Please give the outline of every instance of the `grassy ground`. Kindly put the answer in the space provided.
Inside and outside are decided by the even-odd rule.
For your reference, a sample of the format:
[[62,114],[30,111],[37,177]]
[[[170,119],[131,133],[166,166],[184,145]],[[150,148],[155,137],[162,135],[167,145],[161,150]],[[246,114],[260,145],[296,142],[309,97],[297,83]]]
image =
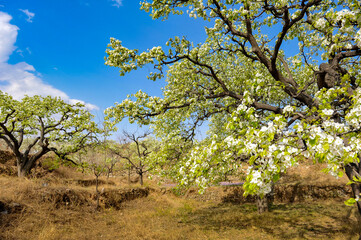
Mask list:
[[[146,198],[138,199],[124,203],[120,210],[111,209],[104,209],[99,212],[94,211],[94,200],[87,202],[82,197],[89,193],[94,193],[94,186],[82,187],[72,183],[67,185],[62,182],[54,181],[44,186],[44,179],[25,180],[14,177],[0,176],[0,201],[10,204],[17,204],[17,210],[9,214],[0,214],[0,239],[27,239],[61,240],[73,239],[203,239],[357,239],[357,222],[353,208],[345,206],[342,201],[309,201],[290,204],[275,204],[269,213],[259,215],[254,204],[234,204],[211,201],[204,202],[175,196],[171,193],[163,194],[162,191],[155,190]],[[55,189],[71,190],[79,195],[76,204],[57,204],[58,199],[53,201],[44,198],[44,194]],[[117,184],[101,186],[107,188],[117,188],[122,187]]]

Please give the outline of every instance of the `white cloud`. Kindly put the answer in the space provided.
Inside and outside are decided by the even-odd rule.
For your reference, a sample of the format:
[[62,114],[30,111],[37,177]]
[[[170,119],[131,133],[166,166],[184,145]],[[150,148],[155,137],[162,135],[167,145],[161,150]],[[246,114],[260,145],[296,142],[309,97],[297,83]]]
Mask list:
[[31,12],[27,9],[18,9],[21,11],[29,18],[25,20],[31,23],[33,18],[34,18],[35,15],[36,14]]
[[16,41],[18,28],[17,26],[9,24],[9,23],[12,18],[11,16],[5,13],[1,12],[0,13],[0,62],[7,62],[11,54],[16,48],[14,45]]
[[66,93],[46,83],[40,78],[41,74],[37,73],[32,65],[27,64],[26,62],[22,62],[15,64],[11,64],[7,63],[9,57],[16,48],[14,45],[16,41],[18,28],[14,25],[10,24],[11,16],[4,12],[0,12],[0,90],[8,93],[17,99],[21,99],[25,95],[33,96],[34,95],[39,95],[46,96],[48,95],[60,97],[67,102],[72,103],[79,102],[84,103],[89,110],[94,110],[99,108],[97,106],[75,99],[71,99]]
[[17,99],[21,99],[25,95],[45,95],[58,96],[64,99],[69,99],[69,97],[63,92],[43,82],[40,78],[35,75],[35,70],[33,66],[23,62],[13,65],[6,63],[0,63],[0,83],[6,83],[0,85],[1,90],[10,94]]
[[121,5],[122,7],[122,0],[110,0],[115,3],[111,6],[114,6],[119,8]]

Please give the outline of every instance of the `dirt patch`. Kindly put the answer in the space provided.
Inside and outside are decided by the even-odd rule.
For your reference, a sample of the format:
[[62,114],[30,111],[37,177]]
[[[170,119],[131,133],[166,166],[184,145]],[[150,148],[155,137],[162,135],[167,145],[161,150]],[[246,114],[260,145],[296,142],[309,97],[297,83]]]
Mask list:
[[[301,202],[307,200],[311,200],[340,199],[344,200],[352,196],[352,191],[349,186],[341,185],[319,185],[297,184],[284,184],[280,185],[276,185],[274,189],[274,202],[284,203]],[[240,187],[225,187],[223,193],[222,202],[243,203],[248,202],[255,202],[255,197],[251,196],[243,197],[244,190]]]
[[[58,187],[49,187],[44,187],[28,188],[24,195],[27,200],[35,201],[41,204],[44,203],[51,206],[56,209],[64,208],[69,209],[77,209],[87,207],[92,207],[96,205],[96,196],[95,191],[87,189],[72,188]],[[108,208],[120,209],[122,204],[127,201],[131,201],[139,198],[148,197],[150,190],[149,188],[132,188],[130,189],[103,189],[100,194],[100,203],[101,207]]]
[[293,202],[298,202],[310,199],[316,200],[317,199],[346,199],[352,196],[352,191],[350,186],[346,186],[342,184],[338,185],[319,185],[297,184],[286,184],[282,185],[275,186],[275,200],[279,202],[286,202],[284,203]]
[[[275,186],[274,191],[274,201],[280,203],[284,203],[301,202],[307,200],[315,200],[336,199],[345,200],[352,196],[352,191],[350,187],[343,184],[333,185],[313,185],[307,184],[293,183],[291,184],[280,184]],[[242,186],[219,186],[217,187],[211,187],[206,190],[204,194],[199,194],[196,189],[191,189],[186,193],[185,198],[190,199],[194,199],[198,201],[216,201],[226,203],[254,203],[257,197],[249,195],[245,197],[243,195],[244,191]]]
[[3,164],[10,162],[11,162],[12,165],[15,165],[15,155],[8,151],[0,150],[0,163]]
[[3,164],[0,164],[0,174],[6,175],[9,176],[17,176],[17,170],[16,166],[7,165]]
[[26,207],[26,206],[19,203],[14,202],[10,202],[0,201],[0,214],[3,215],[19,213],[23,211]]
[[[0,201],[0,229],[4,229],[5,228],[13,225],[14,221],[15,221],[20,218],[21,215],[26,211],[27,207],[24,205],[16,202],[6,201]],[[1,230],[0,233],[0,239],[2,239],[1,234]]]
[[120,209],[123,202],[128,201],[134,200],[135,199],[147,197],[149,195],[150,189],[148,188],[135,188],[131,189],[110,190],[106,190],[100,194],[100,201],[103,203],[105,208],[109,208]]
[[45,202],[50,203],[56,208],[64,207],[75,208],[81,206],[90,206],[91,204],[90,200],[91,196],[89,192],[64,188],[58,188],[56,189],[47,189],[41,192],[39,197],[41,202]]
[[[96,180],[94,179],[79,179],[75,180],[67,180],[66,183],[74,183],[81,186],[85,187],[94,186],[96,185]],[[115,183],[113,181],[107,180],[98,179],[98,184],[101,185],[113,185],[114,187]]]
[[242,187],[230,186],[226,186],[228,187],[223,187],[223,193],[221,199],[222,202],[227,203],[253,203],[256,201],[256,197],[252,195],[249,195],[246,197],[243,196],[244,191]]
[[0,150],[0,174],[6,175],[9,176],[16,176],[17,174],[16,162],[15,157],[11,152],[3,150]]

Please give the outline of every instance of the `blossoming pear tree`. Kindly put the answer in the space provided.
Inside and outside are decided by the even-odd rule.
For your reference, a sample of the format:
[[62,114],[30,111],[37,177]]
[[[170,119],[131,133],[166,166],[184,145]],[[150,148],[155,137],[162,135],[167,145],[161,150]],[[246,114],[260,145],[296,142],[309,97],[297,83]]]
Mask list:
[[65,102],[59,98],[49,96],[45,97],[37,96],[26,96],[21,100],[15,100],[12,96],[0,91],[0,140],[4,141],[8,147],[16,157],[19,178],[27,175],[41,157],[50,152],[54,152],[60,158],[71,161],[67,156],[83,148],[91,139],[91,135],[100,132],[97,126],[92,120],[93,116],[87,111],[82,103],[70,104]]
[[[262,0],[258,1],[240,0],[154,0],[141,2],[141,9],[151,12],[153,18],[166,20],[169,15],[186,13],[192,18],[211,23],[213,27],[205,27],[207,38],[203,43],[195,45],[186,38],[175,37],[169,40],[166,47],[155,47],[144,52],[125,48],[120,40],[112,38],[107,50],[106,65],[120,68],[121,76],[150,64],[154,66],[155,71],[149,74],[148,78],[155,81],[166,77],[167,84],[163,90],[163,97],[154,97],[140,91],[106,110],[107,115],[115,124],[127,116],[131,122],[151,125],[165,143],[164,151],[159,151],[158,160],[177,157],[177,178],[181,184],[196,183],[203,189],[229,170],[242,166],[245,161],[249,167],[244,187],[246,194],[256,194],[263,196],[270,192],[272,184],[279,179],[280,175],[303,158],[313,158],[316,162],[327,163],[327,171],[336,177],[347,173],[355,197],[348,199],[347,204],[356,204],[361,214],[361,165],[360,160],[361,138],[361,90],[360,86],[361,54],[361,6],[358,0],[333,1],[329,0]],[[208,137],[202,142],[191,141],[197,128],[203,121],[208,121],[210,128]],[[178,149],[185,149],[187,154],[176,154]]]

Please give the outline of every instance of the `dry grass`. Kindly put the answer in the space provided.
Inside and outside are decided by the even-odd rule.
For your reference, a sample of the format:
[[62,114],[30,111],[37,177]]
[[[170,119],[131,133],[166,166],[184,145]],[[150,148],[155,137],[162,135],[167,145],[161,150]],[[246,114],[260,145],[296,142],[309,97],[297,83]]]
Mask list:
[[[111,209],[104,209],[99,212],[94,211],[94,201],[90,199],[88,203],[82,196],[94,193],[94,187],[83,187],[72,183],[66,186],[59,183],[53,182],[43,187],[43,179],[30,180],[13,177],[0,177],[0,201],[7,203],[18,203],[21,207],[12,213],[0,215],[1,225],[0,239],[20,240],[25,239],[64,240],[71,239],[203,239],[357,239],[357,234],[355,212],[350,213],[351,208],[346,206],[341,202],[306,202],[290,204],[278,204],[274,206],[271,212],[263,215],[258,214],[253,204],[229,204],[212,201],[204,202],[178,197],[168,193],[164,194],[157,190],[152,192],[148,197],[124,203],[120,210]],[[56,204],[57,201],[44,201],[43,193],[58,191],[60,194],[62,189],[70,189],[78,197],[77,204]],[[113,185],[105,185],[106,188],[117,188]]]
[[280,180],[281,183],[289,183],[302,182],[303,184],[324,185],[325,183],[329,185],[338,184],[345,184],[349,181],[345,174],[340,178],[336,178],[322,171],[323,169],[327,168],[327,164],[313,164],[311,160],[307,160],[307,161],[297,166],[290,168],[284,176]]
[[[196,193],[188,192],[187,197],[178,197],[167,191],[158,187],[156,183],[146,180],[146,186],[153,189],[148,197],[122,203],[119,207],[105,208],[103,202],[103,209],[99,212],[95,211],[95,188],[92,175],[85,175],[65,167],[61,167],[50,173],[31,179],[20,179],[16,177],[0,176],[0,206],[6,204],[9,214],[0,214],[0,240],[21,240],[35,239],[43,240],[102,239],[158,239],[162,240],[201,239],[266,239],[358,239],[357,232],[361,230],[357,223],[355,208],[345,206],[342,199],[326,200],[309,200],[286,204],[278,203],[273,206],[271,212],[259,216],[254,204],[247,203],[241,204],[224,203],[224,195],[233,193],[237,188],[227,188],[213,187],[202,197],[197,197]],[[326,174],[319,172],[325,166],[315,166],[304,164],[291,170],[283,177],[282,182],[286,184],[301,183],[305,185],[310,184],[321,186],[327,184],[343,184],[348,181],[344,178],[337,180]],[[121,190],[140,187],[139,185],[128,185],[126,178],[102,178],[100,190],[111,192],[108,196],[112,196]]]

